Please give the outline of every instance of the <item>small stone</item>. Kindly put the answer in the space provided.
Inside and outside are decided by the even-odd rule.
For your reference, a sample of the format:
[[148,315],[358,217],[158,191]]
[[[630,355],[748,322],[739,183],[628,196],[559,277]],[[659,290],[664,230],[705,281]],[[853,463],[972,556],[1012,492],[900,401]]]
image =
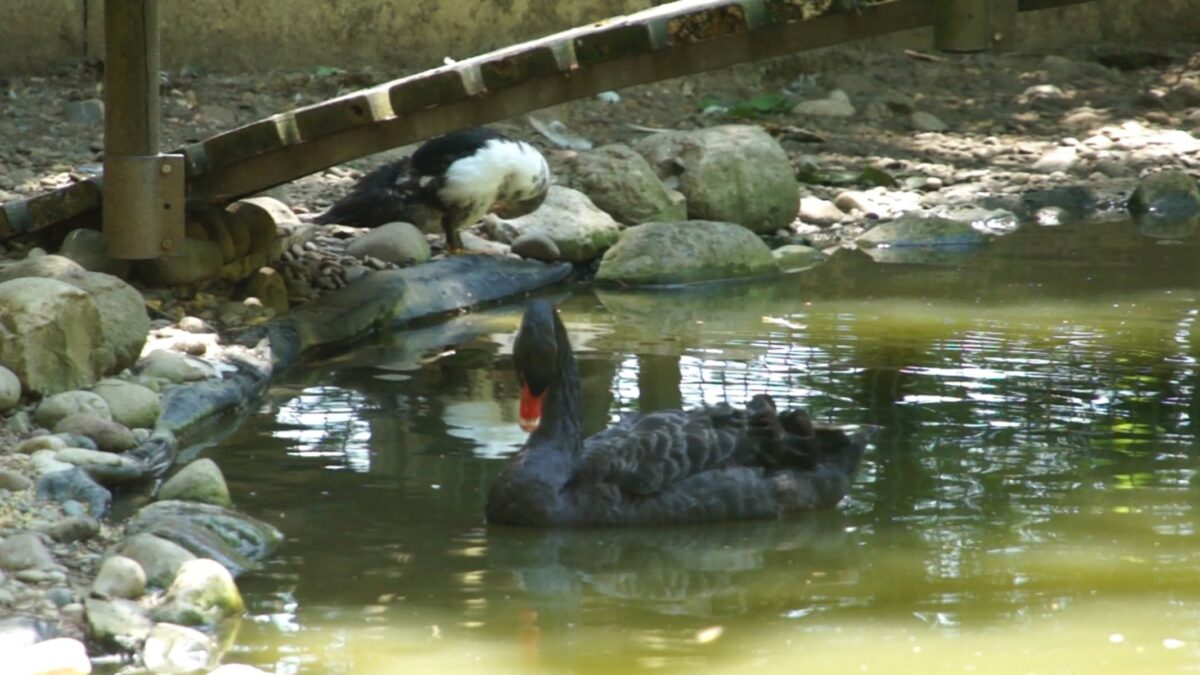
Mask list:
[[772,254],[778,263],[782,272],[795,272],[810,268],[824,260],[825,256],[817,249],[799,244],[789,244],[773,250]]
[[106,512],[111,502],[111,492],[97,483],[85,471],[67,464],[68,469],[45,473],[37,478],[36,493],[38,499],[64,502],[64,512],[72,516],[88,515],[80,510],[68,510],[67,500],[86,503],[92,515],[98,517]]
[[847,94],[840,90],[833,90],[826,99],[803,101],[792,108],[792,113],[804,115],[830,117],[850,117],[855,115],[856,111]]
[[52,435],[46,434],[27,439],[19,444],[16,450],[17,452],[31,455],[42,450],[50,450],[55,451],[63,449],[67,447],[66,443],[62,438]]
[[115,598],[135,599],[144,594],[147,582],[145,572],[138,562],[130,558],[119,555],[115,555],[106,559],[102,565],[92,586],[92,592],[94,596],[108,599]]
[[151,630],[142,649],[142,659],[145,667],[153,673],[189,673],[207,668],[213,659],[215,646],[210,638],[200,631],[171,623],[158,623]]
[[413,224],[395,221],[373,229],[349,244],[346,248],[346,253],[357,258],[368,256],[384,261],[407,266],[427,261],[431,255],[431,251],[423,233]]
[[0,568],[12,571],[32,569],[49,569],[56,565],[54,558],[37,535],[26,532],[13,535],[0,542]]
[[68,588],[61,586],[57,586],[47,591],[45,595],[57,608],[61,608],[74,600],[72,593]]
[[104,644],[132,651],[146,639],[153,625],[143,610],[136,602],[120,599],[106,600],[98,598],[86,598],[85,605],[89,636]]
[[1060,146],[1046,153],[1033,164],[1032,170],[1044,174],[1051,174],[1057,172],[1067,172],[1077,164],[1079,160],[1076,148],[1068,146]]
[[92,391],[103,398],[109,406],[113,421],[129,428],[152,428],[157,421],[160,411],[159,397],[155,392],[144,386],[128,381],[113,379],[104,379],[94,385]]
[[805,196],[800,199],[799,217],[802,221],[822,225],[830,225],[839,223],[845,218],[845,213],[835,204],[831,201],[812,196]]
[[92,439],[101,450],[108,452],[121,452],[131,449],[137,445],[130,428],[113,421],[103,419],[87,413],[77,413],[64,418],[54,425],[53,430],[57,433],[77,433]]
[[70,638],[54,638],[5,653],[4,664],[5,672],[23,675],[85,675],[92,672],[92,665],[88,657],[85,646],[78,640]]
[[190,463],[165,482],[160,489],[157,498],[161,500],[170,500],[174,499],[212,504],[229,507],[232,503],[226,483],[217,464],[208,458],[203,458]]
[[159,378],[177,384],[189,381],[197,381],[206,379],[214,374],[212,370],[203,363],[173,351],[159,349],[153,351],[147,355],[139,362],[138,366],[142,375]]
[[558,247],[552,239],[544,233],[535,232],[518,235],[511,243],[511,251],[521,257],[548,262],[552,262],[558,260],[561,254]]
[[237,121],[237,116],[234,111],[219,105],[209,104],[204,104],[199,107],[198,111],[200,116],[221,127],[230,127],[235,125]]
[[126,455],[80,448],[67,448],[56,453],[56,459],[78,467],[83,470],[96,481],[104,485],[109,485],[143,479],[150,475],[150,468],[144,463]]
[[26,490],[33,486],[33,482],[24,476],[16,472],[5,469],[0,469],[0,488],[10,490],[16,492]]
[[52,474],[72,470],[74,466],[59,460],[56,457],[58,451],[40,450],[32,454],[31,461],[34,471],[38,474],[39,478]]
[[0,365],[0,412],[6,411],[12,409],[19,401],[21,396],[22,390],[20,382],[16,375],[8,368]]
[[[58,542],[67,543],[92,539],[100,532],[100,524],[96,519],[77,515],[53,522],[40,530]],[[83,509],[81,504],[72,500],[70,503],[77,505],[82,514]]]
[[942,120],[933,114],[923,111],[913,111],[909,117],[910,125],[914,131],[923,132],[944,132],[950,127]]
[[99,126],[103,124],[104,118],[104,102],[98,99],[85,99],[87,100],[70,101],[66,104],[64,111],[66,119],[73,124],[84,126]]
[[138,562],[144,571],[147,582],[151,585],[159,587],[166,587],[173,581],[179,569],[185,562],[196,559],[194,555],[179,545],[153,535],[143,533],[128,538],[120,548],[119,553]]
[[270,309],[277,315],[285,313],[289,308],[289,301],[286,282],[281,274],[271,267],[261,267],[246,281],[245,295],[257,298],[262,302],[263,306]]
[[73,519],[87,519],[88,511],[86,506],[82,503],[74,499],[68,499],[61,504],[64,514]]
[[34,416],[35,422],[46,428],[53,428],[59,421],[68,416],[79,413],[87,413],[103,420],[111,420],[112,416],[106,401],[98,395],[89,391],[75,390],[52,395],[42,400],[35,411]]

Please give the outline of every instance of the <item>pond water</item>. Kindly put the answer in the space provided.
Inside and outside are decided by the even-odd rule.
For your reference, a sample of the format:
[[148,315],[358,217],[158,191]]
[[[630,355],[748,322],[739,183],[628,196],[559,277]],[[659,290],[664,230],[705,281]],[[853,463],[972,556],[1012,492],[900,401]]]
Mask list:
[[520,302],[386,335],[299,367],[276,381],[261,409],[207,454],[219,460],[240,509],[280,526],[289,539],[264,568],[239,580],[250,609],[227,661],[253,663],[277,673],[510,672],[619,673],[651,670],[721,672],[1118,673],[1200,671],[1200,565],[1196,443],[1200,277],[1197,242],[1146,237],[1128,222],[1024,230],[940,264],[879,264],[858,251],[841,253],[819,268],[773,280],[646,295],[566,289],[556,296],[580,357],[590,432],[619,412],[747,399],[765,390],[786,404],[807,406],[818,420],[880,427],[852,493],[837,510],[778,522],[614,531],[529,531],[484,527],[481,514],[489,482],[524,438],[516,424],[517,390],[508,349],[522,309]]

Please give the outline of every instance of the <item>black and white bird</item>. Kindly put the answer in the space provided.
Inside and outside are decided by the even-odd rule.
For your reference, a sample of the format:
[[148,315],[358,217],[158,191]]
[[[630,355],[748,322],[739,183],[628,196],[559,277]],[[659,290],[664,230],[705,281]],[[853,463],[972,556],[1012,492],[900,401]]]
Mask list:
[[410,156],[382,166],[364,176],[349,193],[316,218],[315,223],[334,223],[363,227],[375,227],[389,222],[404,221],[420,225],[431,220],[438,221],[446,237],[447,249],[453,251],[462,249],[458,230],[473,224],[487,214],[494,212],[504,217],[524,215],[540,206],[550,186],[550,170],[544,157],[535,147],[523,141],[511,139],[490,129],[480,127],[451,132],[425,142]]

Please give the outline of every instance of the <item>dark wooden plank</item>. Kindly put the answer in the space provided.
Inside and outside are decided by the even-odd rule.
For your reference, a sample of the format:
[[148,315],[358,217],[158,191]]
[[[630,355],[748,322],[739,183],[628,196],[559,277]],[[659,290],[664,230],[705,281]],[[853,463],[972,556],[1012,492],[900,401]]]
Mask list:
[[351,127],[376,123],[392,116],[393,112],[387,92],[382,90],[366,90],[296,110],[293,114],[300,138],[305,140],[339,132]]

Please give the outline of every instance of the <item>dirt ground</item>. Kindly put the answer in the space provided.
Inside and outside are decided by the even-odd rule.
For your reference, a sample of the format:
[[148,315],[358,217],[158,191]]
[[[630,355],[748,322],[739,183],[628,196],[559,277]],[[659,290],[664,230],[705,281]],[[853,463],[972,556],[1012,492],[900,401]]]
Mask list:
[[[849,191],[876,188],[871,199],[840,203],[850,223],[890,217],[897,210],[1062,185],[1129,181],[1146,170],[1164,166],[1198,169],[1194,132],[1200,135],[1200,65],[1188,43],[1145,49],[1115,46],[1078,48],[1057,54],[1031,53],[967,55],[939,55],[845,47],[632,88],[607,99],[591,98],[535,113],[543,124],[562,121],[569,133],[593,143],[632,142],[653,129],[684,129],[730,122],[760,124],[776,135],[791,157],[807,194],[833,200]],[[103,76],[94,66],[82,65],[46,76],[0,79],[0,202],[29,196],[100,171],[103,125],[96,112]],[[163,74],[163,144],[169,149],[257,119],[386,80],[394,74],[324,68],[302,73],[217,76],[185,69]],[[270,191],[302,214],[321,210],[344,192],[360,173],[408,150],[397,149],[335,167]],[[567,152],[540,134],[524,116],[494,124],[500,130],[536,143],[550,154]],[[836,88],[853,110],[837,117],[819,105],[813,114],[794,111],[796,104],[827,99]]]

